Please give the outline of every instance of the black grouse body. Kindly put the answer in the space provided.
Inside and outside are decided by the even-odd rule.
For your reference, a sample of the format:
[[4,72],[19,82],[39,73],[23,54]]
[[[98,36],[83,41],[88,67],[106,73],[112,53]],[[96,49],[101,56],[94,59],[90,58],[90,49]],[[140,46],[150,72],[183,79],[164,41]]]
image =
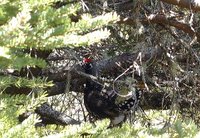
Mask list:
[[[108,118],[111,120],[110,125],[110,127],[119,125],[120,124],[126,119],[126,116],[127,112],[131,110],[132,108],[137,106],[140,96],[139,91],[136,91],[136,96],[134,97],[132,97],[118,104],[115,103],[117,95],[115,94],[117,93],[112,92],[112,90],[105,93],[106,92],[102,92],[104,88],[103,87],[102,85],[89,78],[86,81],[86,83],[84,93],[84,103],[86,108],[90,115],[94,116],[95,118],[100,119]],[[95,68],[91,60],[91,59],[86,58],[85,60],[84,58],[84,64],[83,66],[85,70],[85,73],[92,75],[95,75]]]

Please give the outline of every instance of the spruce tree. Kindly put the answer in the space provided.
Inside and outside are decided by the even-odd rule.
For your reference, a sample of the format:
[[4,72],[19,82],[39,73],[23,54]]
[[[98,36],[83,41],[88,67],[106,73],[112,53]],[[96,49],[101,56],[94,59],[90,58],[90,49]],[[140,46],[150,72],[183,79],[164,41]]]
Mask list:
[[[82,11],[82,3],[69,0],[62,2],[55,0],[32,0],[28,1],[20,0],[3,0],[0,4],[0,91],[0,137],[37,137],[40,135],[36,132],[35,123],[39,122],[39,118],[34,114],[20,124],[17,119],[19,115],[27,111],[34,111],[39,106],[46,101],[45,88],[52,86],[52,82],[42,77],[38,74],[32,74],[31,70],[38,69],[43,69],[47,67],[46,57],[43,55],[38,56],[34,51],[46,51],[47,53],[56,49],[66,47],[73,49],[77,47],[85,47],[107,38],[110,34],[109,30],[105,29],[107,25],[117,20],[118,18],[117,14],[111,13],[104,14],[97,16],[93,16]],[[22,94],[12,95],[8,92],[3,92],[11,86],[17,89],[25,87],[30,89],[30,93],[27,95]],[[79,20],[74,21],[72,17],[76,17],[78,12],[83,12]]]

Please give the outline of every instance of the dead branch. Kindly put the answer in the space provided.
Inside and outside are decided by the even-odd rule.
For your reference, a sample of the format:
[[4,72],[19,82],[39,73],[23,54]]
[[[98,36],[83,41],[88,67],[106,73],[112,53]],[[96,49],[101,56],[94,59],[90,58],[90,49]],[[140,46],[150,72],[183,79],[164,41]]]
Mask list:
[[[36,112],[39,116],[40,115],[41,122],[35,125],[37,126],[41,126],[42,124],[42,126],[50,124],[63,125],[63,126],[76,124],[80,124],[80,122],[70,117],[63,113],[61,113],[53,109],[52,108],[49,104],[45,103],[43,104],[35,110],[35,114]],[[18,118],[20,122],[21,122],[30,116],[32,114],[29,112],[25,112],[27,113],[20,114]]]
[[171,4],[176,5],[182,8],[192,9],[194,11],[200,11],[200,1],[196,0],[195,1],[187,0],[160,0],[169,4]]
[[[177,21],[173,16],[166,17],[165,15],[161,14],[151,14],[145,18],[141,18],[140,21],[143,24],[159,24],[163,25],[172,26],[188,34],[192,37],[196,36],[197,37],[197,41],[200,42],[200,34],[199,32],[195,32],[195,30],[188,24]],[[136,20],[131,18],[125,18],[127,19],[122,19],[116,23],[122,24],[133,25],[137,24],[136,23]]]

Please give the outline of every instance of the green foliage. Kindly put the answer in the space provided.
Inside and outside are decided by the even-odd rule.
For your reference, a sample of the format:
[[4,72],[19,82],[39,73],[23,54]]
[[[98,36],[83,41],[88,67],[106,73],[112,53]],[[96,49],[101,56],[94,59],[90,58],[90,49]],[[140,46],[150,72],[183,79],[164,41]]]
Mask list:
[[173,129],[171,130],[176,132],[172,134],[173,137],[188,138],[192,138],[197,134],[198,130],[198,129],[194,122],[190,121],[182,122],[181,120],[177,120],[174,124],[172,128]]
[[16,6],[13,5],[13,3],[10,3],[6,0],[2,1],[1,0],[0,7],[0,25],[4,24],[5,23],[12,17],[16,15],[19,10]]
[[[108,120],[101,120],[103,121],[98,121],[96,122],[96,126],[93,125],[88,123],[82,124],[80,126],[76,125],[72,126],[67,126],[65,129],[61,128],[59,129],[52,126],[48,126],[45,130],[40,130],[40,135],[45,137],[46,138],[56,137],[57,138],[65,138],[65,137],[69,138],[80,137],[80,138],[84,136],[86,137],[95,138],[99,137],[99,138],[103,137],[114,138],[122,138],[120,137],[127,138],[133,137],[136,138],[150,138],[148,137],[155,138],[166,137],[166,138],[170,137],[175,138],[192,138],[198,135],[198,131],[197,126],[193,123],[195,122],[188,121],[190,122],[181,122],[179,119],[178,121],[180,124],[175,123],[171,124],[171,126],[166,129],[160,128],[156,128],[148,127],[144,126],[139,123],[134,123],[134,125],[127,123],[123,123],[122,127],[118,127],[110,129],[107,129],[109,122]],[[179,128],[175,128],[178,126],[179,124]],[[48,131],[48,134],[44,133]],[[180,132],[180,128],[181,130],[183,132]]]
[[0,65],[1,63],[0,69],[12,69],[19,70],[24,67],[37,67],[35,66],[43,68],[46,67],[46,62],[43,60],[39,58],[34,58],[27,54],[25,54],[17,52],[17,49],[13,48],[0,47]]
[[[52,82],[48,82],[46,78],[37,78],[32,75],[32,78],[9,75],[10,71],[23,71],[23,69],[38,68],[45,68],[47,65],[45,59],[38,58],[31,53],[32,50],[52,50],[59,47],[68,47],[73,48],[79,46],[87,46],[98,42],[109,37],[110,33],[105,27],[119,18],[116,13],[109,13],[94,17],[89,14],[83,14],[78,22],[73,22],[71,17],[76,15],[81,10],[81,6],[79,2],[70,4],[63,5],[62,7],[55,7],[55,3],[59,0],[31,0],[27,1],[21,0],[2,0],[0,3],[0,75],[0,137],[12,138],[16,138],[20,137],[24,138],[29,137],[39,137],[41,136],[33,125],[39,121],[37,116],[33,114],[21,124],[19,124],[17,117],[26,111],[34,112],[34,109],[46,101],[46,94],[43,92],[46,87],[52,86]],[[14,86],[18,88],[25,87],[32,89],[31,93],[27,96],[23,95],[19,95],[11,96],[4,93],[4,90],[10,86]],[[42,130],[42,133],[46,130]]]
[[[150,124],[151,124],[148,128],[145,124],[141,124],[142,120],[141,118],[133,124],[128,123],[124,123],[121,127],[117,127],[109,129],[107,129],[107,128],[109,124],[109,120],[105,119],[100,121],[96,121],[94,125],[90,123],[83,123],[80,125],[71,125],[63,127],[61,126],[49,125],[44,128],[38,128],[36,133],[39,137],[50,138],[56,137],[57,138],[75,138],[73,137],[80,138],[78,137],[99,138],[105,137],[112,138],[122,138],[120,137],[127,138],[133,137],[136,138],[150,138],[148,137],[155,138],[191,138],[196,137],[198,138],[199,134],[198,128],[197,127],[193,121],[181,121],[181,117],[180,119],[176,119],[176,121],[172,122],[167,125],[166,124],[165,120],[168,113],[168,111],[163,112],[165,113],[161,113],[158,111],[151,111],[148,113],[148,117],[152,117],[150,119]],[[157,121],[160,120],[160,122]],[[155,118],[154,116],[155,113]]]
[[49,81],[48,83],[45,78],[43,79],[39,78],[31,79],[32,80],[28,79],[19,77],[7,76],[3,76],[5,77],[0,76],[0,87],[1,89],[9,87],[11,85],[15,86],[19,88],[20,87],[38,88],[42,89],[48,87],[52,86],[52,83]]
[[[14,17],[13,17],[6,23],[0,27],[1,33],[0,39],[1,41],[0,45],[8,47],[15,47],[19,48],[20,47],[24,48],[31,47],[43,49],[53,49],[57,47],[70,46],[74,47],[74,41],[76,41],[76,45],[81,46],[85,46],[89,36],[91,36],[90,34],[86,34],[92,31],[102,28],[104,26],[118,19],[118,15],[110,13],[94,18],[87,14],[83,15],[81,20],[76,23],[71,21],[70,15],[74,15],[79,8],[80,8],[80,4],[71,5],[67,5],[62,7],[58,9],[52,7],[51,4],[52,1],[49,1],[49,5],[46,6],[47,2],[41,3],[36,0],[32,6],[32,2],[23,2],[19,3],[17,8],[21,11]],[[87,44],[92,44],[108,37],[109,35],[107,30],[101,30],[101,32],[94,32],[91,34],[95,36],[96,40]],[[83,35],[77,35],[81,33]],[[100,33],[101,35],[97,34]],[[78,38],[78,40],[75,39]]]
[[[78,22],[71,22],[71,15],[76,15],[76,12],[81,8],[80,3],[68,4],[59,8],[54,8],[53,4],[57,0],[42,0],[38,1],[34,0],[28,1],[8,1],[4,0],[0,5],[0,19],[2,19],[0,29],[0,69],[4,71],[8,69],[17,70],[19,71],[23,68],[37,67],[44,68],[46,67],[46,60],[35,57],[29,54],[25,54],[23,51],[30,48],[43,49],[43,50],[54,49],[58,47],[66,47],[86,46],[100,41],[100,40],[108,38],[110,34],[107,29],[100,29],[103,27],[117,20],[118,18],[117,14],[109,13],[95,17],[95,18],[88,14],[84,14]],[[40,85],[44,84],[41,79],[28,80],[21,78],[1,77],[1,88],[6,87],[11,84],[19,87],[23,86],[27,86],[32,88],[37,87],[44,87]]]
[[34,124],[40,121],[38,119],[36,116],[37,115],[32,115],[27,118],[29,119],[27,119],[21,124],[19,124],[11,128],[6,132],[2,135],[2,138],[26,138],[30,137],[30,136],[35,138],[39,137],[39,136],[36,129]]
[[[80,8],[80,4],[67,5],[62,7],[58,9],[52,7],[52,3],[57,1],[50,0],[48,1],[36,1],[32,0],[27,2],[23,1],[13,1],[8,4],[8,0],[3,2],[5,3],[0,5],[1,13],[2,13],[1,18],[3,18],[2,24],[0,27],[0,46],[1,50],[0,61],[0,67],[4,69],[6,68],[19,69],[25,66],[29,66],[32,67],[37,66],[42,68],[46,66],[45,62],[41,59],[30,57],[30,55],[23,55],[15,52],[21,49],[27,48],[48,49],[54,49],[58,47],[68,46],[72,47],[77,46],[83,46],[90,45],[108,37],[110,34],[107,29],[100,29],[104,26],[115,21],[119,18],[116,14],[110,13],[93,18],[90,14],[84,14],[80,20],[76,23],[71,21],[71,15],[75,15]],[[15,11],[15,13],[11,13],[8,11]],[[6,17],[9,19],[4,19]]]
[[39,122],[38,117],[35,116],[37,115],[32,115],[21,124],[19,124],[18,120],[18,116],[26,111],[33,111],[33,110],[44,102],[46,101],[46,94],[42,92],[40,92],[40,94],[36,99],[33,95],[32,97],[24,95],[19,95],[11,96],[7,94],[1,94],[0,99],[0,137],[8,137],[12,138],[17,137],[27,137],[31,135],[33,136],[37,135],[37,133],[35,129],[35,123]]

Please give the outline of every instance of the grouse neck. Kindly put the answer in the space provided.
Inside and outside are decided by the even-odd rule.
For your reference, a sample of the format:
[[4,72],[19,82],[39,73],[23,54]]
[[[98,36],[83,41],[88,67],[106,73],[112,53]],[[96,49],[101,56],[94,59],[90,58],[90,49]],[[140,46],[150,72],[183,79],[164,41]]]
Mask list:
[[85,73],[92,75],[93,69],[92,59],[88,58],[84,58],[83,61],[84,65]]

